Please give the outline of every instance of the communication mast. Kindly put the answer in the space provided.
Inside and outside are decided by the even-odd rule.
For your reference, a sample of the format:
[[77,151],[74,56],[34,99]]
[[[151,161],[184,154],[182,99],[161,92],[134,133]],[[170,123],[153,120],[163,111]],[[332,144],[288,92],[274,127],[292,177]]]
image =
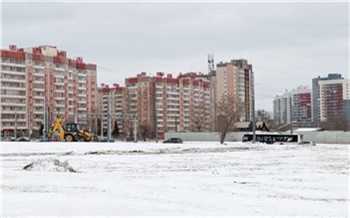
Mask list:
[[208,65],[209,75],[211,75],[214,70],[214,54],[208,54]]

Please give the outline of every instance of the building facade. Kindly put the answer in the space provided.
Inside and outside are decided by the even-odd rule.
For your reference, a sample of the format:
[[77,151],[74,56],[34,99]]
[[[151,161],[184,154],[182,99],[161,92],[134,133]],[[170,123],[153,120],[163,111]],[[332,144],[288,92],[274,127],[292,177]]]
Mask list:
[[329,80],[319,81],[320,97],[320,118],[321,124],[325,129],[336,130],[346,130],[350,129],[349,123],[350,119],[349,120],[350,112],[349,108],[350,92],[349,88],[350,80],[348,79],[340,79],[338,80]]
[[277,127],[282,127],[288,125],[290,125],[291,121],[291,110],[292,112],[291,103],[291,94],[288,92],[287,92],[280,96],[280,95],[275,96],[274,100],[273,101],[273,116],[275,123]]
[[[128,122],[129,117],[124,117],[120,116],[124,114],[126,106],[124,103],[126,100],[126,93],[125,88],[120,86],[120,85],[115,83],[112,87],[103,83],[98,89],[97,113],[91,114],[91,118],[94,125],[92,131],[96,133],[101,134],[101,130],[103,135],[107,135],[107,128],[108,114],[110,111],[111,115],[110,119],[111,121],[111,134],[117,135],[116,130],[120,133],[127,131],[122,127],[126,127],[123,122]],[[110,109],[107,108],[110,107]]]
[[337,73],[333,74],[328,74],[328,76],[326,77],[322,77],[318,76],[317,78],[312,79],[312,118],[314,127],[319,127],[320,125],[321,120],[320,105],[320,92],[319,81],[336,80],[342,79],[342,75],[340,74],[335,74]]
[[282,128],[289,126],[293,121],[293,126],[298,127],[312,127],[312,114],[311,95],[311,91],[310,87],[306,86],[299,86],[298,88],[288,92],[288,91],[281,96],[277,95],[274,99],[273,104],[273,116],[277,127]]
[[[253,111],[252,104],[254,96],[254,75],[252,65],[248,64],[247,60],[240,59],[238,60],[232,60],[226,63],[221,62],[217,64],[216,74],[214,80],[214,93],[215,105],[218,105],[218,103],[229,96],[233,96],[234,100],[239,102],[239,104],[243,106],[242,113],[240,121],[252,121]],[[215,108],[215,116],[217,116],[217,108]]]
[[[162,72],[158,72],[156,76],[148,76],[144,71],[135,77],[125,78],[125,89],[118,86],[121,93],[118,101],[111,100],[112,104],[116,107],[111,109],[111,114],[117,121],[120,133],[130,136],[133,129],[133,120],[136,116],[138,135],[154,138],[156,132],[161,139],[165,132],[204,131],[208,131],[210,126],[209,109],[210,104],[209,97],[209,81],[202,78],[200,74],[195,73],[181,74],[175,78],[171,73],[166,75]],[[106,113],[107,103],[105,98],[119,92],[115,88],[112,89],[103,84],[105,88],[99,88],[99,100],[100,104],[99,108],[104,108],[102,113]]]
[[44,122],[44,112],[47,107],[47,115],[48,127],[54,123],[58,117],[62,117],[65,122],[77,122],[87,128],[91,124],[87,117],[89,113],[96,111],[97,95],[97,78],[96,65],[84,63],[82,58],[71,59],[67,57],[66,51],[60,51],[54,46],[49,46],[48,45],[30,48],[23,48],[19,49],[15,46],[10,46],[9,50],[1,50],[1,131],[3,135],[14,135],[17,130],[26,135],[30,135],[31,130],[39,129],[40,123]]
[[292,91],[292,102],[293,124],[299,127],[309,127],[313,126],[312,123],[312,117],[311,94],[312,92],[310,87],[308,86],[299,86],[297,89]]

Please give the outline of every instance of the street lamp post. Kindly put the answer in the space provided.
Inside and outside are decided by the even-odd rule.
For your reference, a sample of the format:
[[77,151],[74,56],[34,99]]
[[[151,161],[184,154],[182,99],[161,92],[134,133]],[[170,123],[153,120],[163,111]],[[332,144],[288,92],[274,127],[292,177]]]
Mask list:
[[136,118],[136,114],[134,114],[134,143],[137,143],[137,131]]
[[255,87],[259,85],[260,85],[260,83],[256,83],[258,84],[255,84],[253,88],[254,88],[253,90],[252,101],[252,107],[253,115],[252,113],[253,119],[252,123],[253,127],[252,125],[253,131],[253,138],[252,142],[255,143],[256,141],[256,120],[255,109]]
[[107,141],[110,142],[111,136],[111,110],[110,99],[108,95],[107,108],[108,106],[107,111]]
[[291,127],[291,134],[293,134],[293,118],[294,114],[292,113],[294,113],[293,108],[293,98],[292,100],[293,95],[291,93],[290,98],[290,113]]

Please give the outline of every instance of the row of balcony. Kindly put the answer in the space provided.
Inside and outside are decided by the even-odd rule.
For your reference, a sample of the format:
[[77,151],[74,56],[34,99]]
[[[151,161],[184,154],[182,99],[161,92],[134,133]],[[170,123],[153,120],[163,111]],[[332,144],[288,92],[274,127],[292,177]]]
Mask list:
[[26,72],[22,72],[12,71],[7,70],[3,70],[2,69],[1,74],[5,74],[20,75],[26,75]]

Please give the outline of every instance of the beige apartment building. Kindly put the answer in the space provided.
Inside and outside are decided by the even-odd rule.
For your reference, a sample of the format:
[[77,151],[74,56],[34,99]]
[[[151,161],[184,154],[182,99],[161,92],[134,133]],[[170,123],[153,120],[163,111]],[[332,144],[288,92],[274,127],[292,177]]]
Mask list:
[[[247,60],[240,59],[238,60],[233,60],[225,63],[221,62],[217,64],[216,74],[213,80],[214,82],[213,88],[214,92],[215,106],[223,99],[227,99],[228,96],[232,96],[235,101],[239,101],[243,108],[243,113],[242,113],[240,121],[252,121],[253,110],[252,105],[254,94],[254,75],[251,64],[248,64]],[[214,112],[216,117],[218,112],[216,106]]]
[[74,59],[68,58],[65,51],[60,51],[54,46],[45,45],[36,47],[19,49],[15,46],[10,46],[9,50],[1,50],[1,100],[0,104],[1,112],[1,132],[3,135],[24,134],[28,136],[32,130],[38,130],[40,125],[44,120],[44,109],[46,104],[48,116],[49,127],[55,123],[58,117],[62,117],[65,122],[77,122],[88,129],[92,124],[87,115],[96,111],[97,97],[97,79],[96,64],[85,64],[81,57]]

